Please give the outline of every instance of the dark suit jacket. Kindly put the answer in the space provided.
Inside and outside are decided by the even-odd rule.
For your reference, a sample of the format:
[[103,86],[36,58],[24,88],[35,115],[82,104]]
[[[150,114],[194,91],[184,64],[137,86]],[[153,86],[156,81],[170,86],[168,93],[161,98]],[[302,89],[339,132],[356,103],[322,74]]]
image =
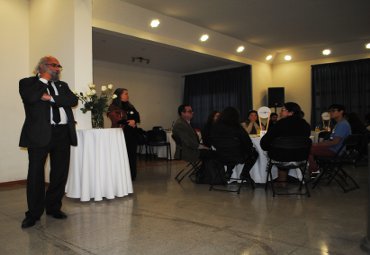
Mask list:
[[199,140],[198,136],[195,131],[187,121],[180,117],[175,123],[173,127],[173,135],[177,137],[181,140],[181,148],[176,147],[175,158],[180,159],[180,154],[182,159],[189,162],[194,162],[198,160],[199,159],[199,155],[200,153],[198,148],[199,146]]
[[[19,146],[23,147],[34,148],[46,146],[50,142],[52,131],[50,116],[50,109],[51,103],[41,100],[43,93],[47,92],[47,85],[40,81],[38,76],[21,79],[19,85],[19,91],[24,105],[25,113],[25,121],[22,128]],[[77,139],[75,125],[75,121],[71,107],[78,105],[78,99],[69,88],[67,83],[60,81],[53,83],[56,85],[59,95],[54,97],[55,105],[59,107],[63,107],[66,113],[68,120],[68,125],[70,133],[70,144],[75,146],[77,143]]]

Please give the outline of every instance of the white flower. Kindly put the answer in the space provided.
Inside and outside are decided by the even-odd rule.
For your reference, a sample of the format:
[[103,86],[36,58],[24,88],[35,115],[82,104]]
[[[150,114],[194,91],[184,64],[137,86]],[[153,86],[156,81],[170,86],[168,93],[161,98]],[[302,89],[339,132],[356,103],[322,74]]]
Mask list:
[[111,89],[113,88],[113,84],[109,84],[107,85],[108,89],[112,90]]
[[88,86],[90,89],[94,89],[95,88],[95,84],[91,84],[93,83],[89,84]]
[[105,85],[101,87],[101,91],[103,92],[107,90],[107,85],[106,87]]
[[92,95],[91,91],[87,91],[86,94],[88,97],[92,96]]
[[94,89],[91,90],[91,95],[95,95],[96,94],[96,90]]
[[112,99],[114,99],[118,97],[116,96],[118,95],[114,94],[112,95]]

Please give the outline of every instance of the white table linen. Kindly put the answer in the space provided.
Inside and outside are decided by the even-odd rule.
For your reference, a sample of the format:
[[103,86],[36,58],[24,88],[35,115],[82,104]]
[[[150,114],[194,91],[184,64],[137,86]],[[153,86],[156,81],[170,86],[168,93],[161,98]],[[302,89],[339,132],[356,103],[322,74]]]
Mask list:
[[[250,171],[250,175],[252,179],[253,179],[255,183],[264,183],[266,182],[267,172],[266,172],[268,161],[269,159],[266,151],[262,150],[260,143],[261,138],[259,137],[251,137],[254,146],[258,152],[259,156],[255,164]],[[233,169],[233,173],[231,177],[232,178],[238,178],[243,168],[244,164],[239,164]],[[292,169],[289,171],[289,175],[293,176],[293,177],[301,179],[302,177],[300,170]],[[272,176],[274,179],[277,178],[278,174],[277,167],[273,165],[272,172]]]
[[109,129],[97,129],[77,130],[78,143],[78,147],[71,147],[70,171],[66,187],[66,196],[72,198],[80,198],[81,201],[90,201],[93,197],[95,201],[100,201],[104,197],[108,199],[112,199],[125,196],[133,192],[133,188],[131,179],[129,163],[124,136],[121,128],[113,128]]

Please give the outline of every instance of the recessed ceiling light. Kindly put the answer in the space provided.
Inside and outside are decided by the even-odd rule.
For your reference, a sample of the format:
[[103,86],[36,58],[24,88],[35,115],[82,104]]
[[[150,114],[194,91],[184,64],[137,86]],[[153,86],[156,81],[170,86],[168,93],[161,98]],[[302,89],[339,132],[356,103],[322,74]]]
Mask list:
[[331,50],[329,49],[324,49],[322,52],[323,55],[327,56],[331,54]]
[[267,57],[266,55],[266,60],[269,61],[272,59],[272,55],[268,55]]
[[204,42],[208,40],[209,38],[208,34],[204,34],[200,37],[200,41]]
[[365,47],[368,49],[370,49],[370,43],[367,43]]
[[236,51],[239,53],[243,52],[245,48],[244,46],[239,46]]
[[154,28],[158,27],[160,23],[161,22],[157,19],[153,19],[150,24],[151,27]]
[[285,55],[284,58],[286,61],[290,61],[292,58],[292,56],[290,55]]

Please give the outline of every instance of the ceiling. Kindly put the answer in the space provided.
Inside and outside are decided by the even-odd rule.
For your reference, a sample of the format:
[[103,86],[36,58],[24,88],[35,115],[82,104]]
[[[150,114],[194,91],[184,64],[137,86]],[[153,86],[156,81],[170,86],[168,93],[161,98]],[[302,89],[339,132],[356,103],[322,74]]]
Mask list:
[[[94,59],[99,60],[144,68],[149,68],[173,73],[188,74],[197,72],[201,70],[208,70],[239,66],[243,64],[232,61],[179,48],[171,46],[137,38],[130,36],[107,31],[98,29],[93,29],[93,53]],[[145,60],[135,59],[132,58],[140,58],[141,56]]]
[[[340,44],[359,42],[362,48],[365,42],[370,42],[370,0],[303,0],[299,1],[293,0],[202,0],[120,0],[128,3],[208,29],[257,46],[277,52],[308,50],[323,47],[333,47]],[[150,68],[179,73],[191,73],[199,70],[216,68],[222,66],[235,65],[235,62],[156,43],[94,29],[93,37],[94,45],[94,58],[126,64],[133,64],[130,58],[134,55],[151,58]],[[352,53],[347,50],[344,54],[357,54],[356,49]],[[109,51],[114,47],[116,52]],[[108,43],[110,47],[102,47]],[[118,56],[117,52],[123,53]],[[124,61],[121,56],[126,57]]]

